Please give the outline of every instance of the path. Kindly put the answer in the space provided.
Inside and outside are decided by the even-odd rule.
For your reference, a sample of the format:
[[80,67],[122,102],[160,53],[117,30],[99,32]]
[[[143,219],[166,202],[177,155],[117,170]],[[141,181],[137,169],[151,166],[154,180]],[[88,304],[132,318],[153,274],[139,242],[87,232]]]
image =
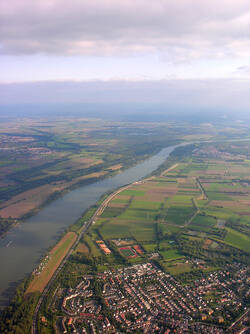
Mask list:
[[83,235],[94,222],[97,217],[101,215],[112,199],[121,192],[138,183],[139,182],[135,182],[131,184],[130,184],[119,189],[107,197],[100,206],[89,221],[85,222],[80,233],[79,234],[77,239],[68,252],[57,269],[54,273],[41,295],[36,306],[35,311],[33,316],[33,320],[31,332],[33,334],[37,334],[38,332],[37,328],[38,316],[39,311],[42,304],[49,291],[50,288],[54,282],[59,273],[62,269],[72,253],[74,249],[75,249]]

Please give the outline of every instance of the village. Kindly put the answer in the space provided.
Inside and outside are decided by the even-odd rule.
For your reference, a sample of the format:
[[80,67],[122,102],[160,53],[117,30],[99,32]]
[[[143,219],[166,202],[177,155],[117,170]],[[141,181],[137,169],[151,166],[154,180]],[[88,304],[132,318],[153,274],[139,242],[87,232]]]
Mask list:
[[247,313],[241,296],[249,297],[249,290],[245,291],[248,279],[247,272],[248,268],[236,264],[228,266],[222,271],[215,271],[185,287],[169,274],[165,273],[152,263],[145,263],[97,274],[97,276],[91,275],[85,275],[75,289],[68,289],[61,302],[61,310],[64,315],[59,317],[57,322],[58,332],[65,333],[183,333],[244,333],[241,322],[237,322],[233,325],[233,313],[241,311]]

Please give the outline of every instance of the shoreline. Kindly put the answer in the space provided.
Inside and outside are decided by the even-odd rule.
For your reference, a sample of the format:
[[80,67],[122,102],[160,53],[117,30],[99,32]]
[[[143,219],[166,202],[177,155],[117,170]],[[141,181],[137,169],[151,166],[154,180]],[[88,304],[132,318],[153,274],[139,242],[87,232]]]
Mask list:
[[[38,315],[42,304],[45,297],[60,271],[62,270],[67,261],[69,257],[76,248],[80,241],[80,239],[89,229],[95,222],[95,219],[102,214],[110,202],[112,200],[120,193],[125,190],[142,182],[147,182],[152,178],[156,176],[151,176],[146,176],[140,180],[131,183],[120,187],[112,191],[109,195],[105,194],[100,199],[95,205],[100,202],[95,211],[92,215],[90,219],[85,222],[76,232],[78,235],[77,239],[67,252],[61,262],[55,270],[55,271],[41,293],[33,315],[32,328],[31,332],[34,334],[38,331],[36,329],[37,327]],[[173,168],[175,168],[176,164],[168,168],[166,171],[167,172]],[[61,241],[63,236],[57,243],[54,247]],[[86,213],[87,213],[91,208],[87,208]],[[82,214],[82,219],[84,216]],[[32,274],[29,276],[32,277]]]
[[11,218],[18,220],[18,223],[11,224],[7,230],[2,234],[0,234],[0,239],[5,239],[6,235],[11,232],[11,230],[17,226],[17,225],[21,224],[30,218],[36,215],[50,204],[66,195],[68,193],[81,187],[87,186],[95,183],[115,176],[123,172],[124,172],[130,168],[135,167],[139,164],[144,162],[148,159],[152,158],[153,156],[158,154],[162,149],[177,145],[180,145],[177,143],[175,144],[171,143],[171,145],[165,147],[161,147],[151,154],[147,155],[144,159],[138,159],[134,164],[130,165],[125,164],[121,169],[112,171],[106,174],[99,177],[95,177],[79,181],[74,184],[59,191],[56,191],[50,195],[38,206],[32,209],[28,212],[18,218]]
[[[97,209],[105,198],[121,187],[119,186],[116,187],[110,186],[113,187],[108,189],[104,192],[100,191],[99,198],[93,203],[82,209],[78,217],[70,224],[64,227],[62,231],[57,232],[53,241],[48,247],[46,245],[40,253],[39,259],[36,260],[31,270],[25,273],[21,279],[17,278],[14,282],[13,280],[10,282],[15,283],[15,289],[10,290],[11,286],[10,285],[3,290],[3,296],[6,291],[7,294],[2,298],[3,300],[1,309],[4,310],[7,306],[11,304],[15,298],[16,292],[23,283],[29,281],[32,276],[31,274],[33,271],[51,249],[60,241],[67,231],[70,231],[73,226],[79,224],[80,220],[89,210],[95,207]],[[171,152],[175,150],[175,146],[180,145],[175,143],[175,145],[170,145],[162,149],[159,149],[156,154],[150,156],[145,159],[139,161],[134,165],[122,170],[116,171],[104,177],[100,178],[96,181],[101,183],[105,179],[112,179],[112,177],[120,176],[118,175],[125,172],[131,168],[136,168],[140,163],[144,164],[147,159],[151,159],[165,149],[174,148]],[[159,166],[152,166],[153,170],[147,172],[143,178],[147,178],[152,176],[152,172],[156,172],[169,158],[169,154],[168,152],[164,158],[160,156],[163,161],[159,162]],[[58,195],[57,199],[63,197],[66,193],[70,193],[70,189]],[[128,174],[126,177],[133,178],[133,174],[131,175]],[[139,181],[142,177],[138,176],[138,179],[133,181]],[[89,185],[94,184],[93,180],[90,182],[88,182]],[[82,187],[76,186],[76,190]],[[52,202],[55,202],[55,198],[53,198]],[[77,231],[79,229],[80,225],[78,225]],[[42,211],[43,207],[38,211]],[[158,162],[154,162],[155,165]],[[10,229],[9,232],[14,229]],[[129,183],[132,184],[133,182]]]

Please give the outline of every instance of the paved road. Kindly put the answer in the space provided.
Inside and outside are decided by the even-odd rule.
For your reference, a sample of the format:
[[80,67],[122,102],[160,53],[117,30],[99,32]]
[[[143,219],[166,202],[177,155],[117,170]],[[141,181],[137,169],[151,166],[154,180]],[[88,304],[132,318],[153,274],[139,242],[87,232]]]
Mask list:
[[101,215],[109,203],[116,195],[130,187],[130,186],[140,182],[135,182],[131,184],[130,184],[119,189],[107,197],[100,206],[94,214],[90,220],[85,222],[83,227],[77,239],[68,252],[57,269],[54,273],[41,295],[36,306],[35,311],[33,316],[33,320],[31,332],[33,334],[37,334],[38,332],[37,324],[38,318],[38,314],[42,303],[43,303],[44,299],[48,293],[50,288],[54,282],[57,276],[69,258],[73,251],[76,247],[83,235],[88,229],[95,221],[96,218]]
[[[109,196],[107,198],[101,205],[92,217],[92,221],[93,223],[95,219],[102,214],[105,209],[111,200],[117,195],[121,192],[125,190],[130,187],[131,187],[132,184],[125,186],[119,189],[113,193]],[[137,182],[133,183],[134,184]]]
[[239,316],[241,317],[237,319],[229,328],[231,330],[235,327],[236,327],[239,322],[246,316],[248,316],[248,315],[250,311],[250,309],[247,309],[242,316]]
[[58,274],[61,270],[67,261],[83,235],[87,230],[91,224],[92,222],[91,220],[87,222],[86,221],[83,228],[75,242],[69,250],[68,252],[57,269],[54,273],[47,285],[43,291],[39,299],[34,313],[33,320],[32,329],[31,333],[34,334],[38,333],[37,328],[37,323],[39,310],[43,301],[47,294],[51,286],[54,282]]
[[[73,251],[76,247],[80,240],[83,235],[94,222],[97,217],[100,216],[113,198],[123,191],[134,185],[139,184],[146,181],[150,179],[150,177],[143,181],[139,181],[133,182],[134,183],[122,187],[117,190],[110,195],[105,199],[97,210],[89,221],[85,222],[85,223],[77,239],[68,252],[57,269],[54,273],[41,295],[36,306],[35,311],[33,316],[33,320],[31,332],[33,334],[37,334],[38,332],[37,326],[38,316],[39,311],[42,303],[43,303],[44,299],[48,293],[50,288],[54,282],[57,276],[69,258]],[[167,172],[168,171],[174,168],[177,164],[168,169]]]

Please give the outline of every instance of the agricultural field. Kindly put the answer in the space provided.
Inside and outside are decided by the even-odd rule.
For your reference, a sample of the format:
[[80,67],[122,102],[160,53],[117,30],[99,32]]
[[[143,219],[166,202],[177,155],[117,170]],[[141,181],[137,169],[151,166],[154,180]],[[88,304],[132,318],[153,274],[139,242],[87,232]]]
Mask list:
[[[144,159],[157,152],[162,148],[181,141],[189,141],[193,136],[197,139],[213,138],[220,137],[220,126],[214,125],[207,128],[201,124],[199,127],[191,125],[187,127],[176,122],[166,123],[114,122],[92,118],[71,118],[64,116],[59,119],[51,117],[47,118],[18,118],[18,123],[13,119],[4,118],[0,125],[0,216],[4,218],[23,218],[62,192],[80,184],[85,184],[115,173]],[[178,178],[165,179],[161,177],[155,179],[155,185],[161,188],[166,182],[171,192],[182,183],[181,174],[188,173],[189,165],[180,165],[173,169],[178,173]],[[188,192],[193,195],[199,190],[194,188],[194,181],[190,178],[188,183],[180,187],[177,195],[184,195]],[[182,224],[184,217],[177,214],[180,202],[177,198],[178,203],[168,214],[170,220],[174,220],[176,224]],[[234,153],[237,149],[244,154],[246,149],[235,143],[235,148],[230,148]],[[222,196],[216,197],[215,192],[211,187],[209,196],[215,200],[220,200]],[[192,216],[192,206],[187,200],[186,207],[187,212]],[[138,189],[137,195],[139,201],[144,196],[143,191]],[[244,129],[240,129],[239,136],[246,134]],[[124,194],[130,196],[132,190],[128,189]],[[234,169],[236,173],[239,167],[235,164]],[[203,171],[206,165],[199,164]],[[240,170],[243,174],[248,171]],[[190,132],[196,133],[190,136]],[[223,173],[223,167],[219,170]]]
[[[153,266],[172,275],[183,286],[197,282],[207,280],[207,285],[211,285],[210,278],[212,274],[214,278],[220,272],[225,276],[229,268],[243,268],[240,274],[246,275],[246,267],[249,263],[250,227],[250,212],[249,208],[250,200],[250,143],[236,143],[223,145],[220,141],[220,144],[197,144],[185,155],[185,149],[181,148],[181,152],[177,149],[174,156],[170,157],[170,162],[174,164],[169,167],[169,161],[152,176],[140,182],[136,182],[110,199],[105,209],[95,216],[95,221],[84,235],[67,262],[52,289],[44,307],[50,307],[53,303],[53,296],[58,286],[71,288],[78,285],[82,277],[83,272],[94,277],[106,271],[113,273],[118,269],[122,272],[124,268],[128,268],[133,264],[144,264],[151,261]],[[51,252],[49,258],[43,262],[43,270],[38,275],[34,275],[25,295],[25,300],[43,289],[56,268],[76,238],[76,233],[84,221],[91,219],[97,206],[89,210]],[[96,291],[102,291],[102,286],[93,282]],[[105,252],[100,246],[101,241],[111,252]],[[46,319],[50,322],[50,317],[46,315]],[[50,309],[47,314],[52,314]]]
[[224,242],[234,247],[236,247],[250,253],[250,243],[249,236],[248,236],[237,231],[233,229],[227,228],[226,227],[227,232]]
[[216,223],[216,219],[213,217],[212,217],[205,215],[198,214],[195,218],[194,218],[189,226],[190,229],[198,231],[202,231],[207,232],[211,231],[214,226],[215,228]]
[[[138,262],[146,257],[150,259],[155,258],[168,272],[178,275],[194,271],[201,270],[205,272],[218,267],[216,257],[221,258],[226,261],[225,252],[236,252],[237,256],[246,256],[250,251],[250,194],[249,179],[250,161],[247,156],[235,156],[227,152],[218,153],[215,148],[207,144],[201,146],[190,156],[164,171],[159,175],[150,177],[142,182],[134,184],[114,197],[90,230],[90,238],[95,240],[101,237],[105,242],[117,241],[113,245],[124,259],[131,259]],[[206,264],[190,264],[187,260],[194,257],[205,259]],[[134,253],[133,244],[137,244],[144,251],[140,254]],[[126,240],[131,240],[127,245]]]
[[[80,185],[84,185],[119,172],[119,171],[147,158],[166,146],[166,141],[170,145],[179,138],[178,131],[174,130],[173,124],[162,124],[126,123],[114,122],[91,118],[76,118],[72,119],[67,117],[51,118],[19,118],[18,123],[13,119],[4,118],[0,126],[0,217],[21,220],[34,213],[50,201],[58,197],[62,193]],[[148,139],[152,139],[152,145],[147,145]],[[118,202],[115,207],[120,207]],[[168,132],[171,126],[171,134]]]

